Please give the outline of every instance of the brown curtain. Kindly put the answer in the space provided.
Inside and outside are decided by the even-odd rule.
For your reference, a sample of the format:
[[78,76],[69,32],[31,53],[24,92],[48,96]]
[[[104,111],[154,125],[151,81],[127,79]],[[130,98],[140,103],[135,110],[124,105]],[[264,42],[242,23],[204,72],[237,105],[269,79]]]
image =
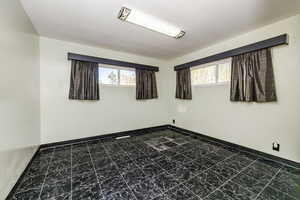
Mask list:
[[156,79],[155,73],[154,71],[146,70],[136,69],[136,98],[137,100],[150,99],[156,98],[158,97]]
[[176,98],[183,99],[192,99],[192,95],[191,80],[191,75],[190,68],[185,69],[179,70],[178,70],[176,74]]
[[269,102],[277,100],[276,96],[275,85],[272,61],[270,48],[257,51],[248,53],[236,56],[233,57],[232,61],[231,84],[231,90],[230,97],[231,101],[262,102]]
[[99,100],[99,94],[98,73],[98,65],[97,63],[87,62],[72,60],[71,75],[70,82],[69,99],[86,100]]

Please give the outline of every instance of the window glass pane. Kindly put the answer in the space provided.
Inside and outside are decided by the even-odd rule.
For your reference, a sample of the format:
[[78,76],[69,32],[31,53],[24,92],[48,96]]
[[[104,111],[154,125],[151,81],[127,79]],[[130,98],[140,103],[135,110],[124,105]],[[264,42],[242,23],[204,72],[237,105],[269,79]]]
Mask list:
[[99,80],[101,84],[107,84],[118,85],[119,80],[118,79],[118,69],[107,68],[99,67]]
[[225,63],[223,64],[219,64],[218,67],[218,82],[220,83],[224,82],[228,82],[230,81],[231,73],[231,64],[229,63]]
[[212,65],[214,66],[203,67],[203,68],[192,69],[191,74],[192,83],[193,85],[206,84],[212,84],[216,82],[216,66]]
[[120,70],[120,85],[135,85],[136,82],[135,77],[135,71],[133,70]]

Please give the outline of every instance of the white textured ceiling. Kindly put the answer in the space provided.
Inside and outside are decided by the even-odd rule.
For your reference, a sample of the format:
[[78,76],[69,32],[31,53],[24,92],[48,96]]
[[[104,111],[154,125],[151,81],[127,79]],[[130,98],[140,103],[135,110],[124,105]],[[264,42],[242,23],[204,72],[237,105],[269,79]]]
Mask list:
[[[171,58],[185,54],[197,49],[202,48],[220,41],[251,30],[286,17],[299,13],[300,9],[300,0],[188,0],[109,0],[21,0],[22,3],[33,24],[40,35],[48,37],[118,50],[159,58]],[[187,35],[178,40],[140,27],[132,24],[123,22],[117,19],[117,14],[122,6],[138,9],[152,15],[160,18],[185,30]]]

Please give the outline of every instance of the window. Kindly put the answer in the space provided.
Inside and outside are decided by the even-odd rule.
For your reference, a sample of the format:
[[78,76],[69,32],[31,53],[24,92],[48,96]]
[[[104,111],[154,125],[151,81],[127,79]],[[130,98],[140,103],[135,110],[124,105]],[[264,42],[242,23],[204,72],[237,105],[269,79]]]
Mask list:
[[123,86],[134,86],[135,84],[135,70],[130,68],[117,67],[111,66],[106,66],[102,65],[100,66],[99,67],[99,80],[100,84],[108,85]]
[[120,85],[135,85],[136,81],[135,76],[135,70],[121,70],[119,71],[120,75]]
[[227,63],[218,64],[218,83],[220,83],[229,82],[231,77],[231,62],[225,62]]
[[222,84],[226,83],[230,81],[231,71],[231,59],[226,59],[228,60],[223,60],[215,63],[211,63],[207,65],[200,66],[195,68],[191,68],[191,75],[192,85],[211,85]]

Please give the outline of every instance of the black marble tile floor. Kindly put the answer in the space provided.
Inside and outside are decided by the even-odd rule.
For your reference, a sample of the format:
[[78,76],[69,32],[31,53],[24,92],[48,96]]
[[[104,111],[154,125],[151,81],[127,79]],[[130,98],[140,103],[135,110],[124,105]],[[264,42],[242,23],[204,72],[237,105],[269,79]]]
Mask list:
[[55,147],[41,150],[35,158],[20,183],[12,198],[14,200],[140,200],[295,200],[300,199],[300,170],[283,163],[277,162],[227,146],[203,139],[191,137],[169,130],[164,130],[119,140],[95,140],[81,143]]

